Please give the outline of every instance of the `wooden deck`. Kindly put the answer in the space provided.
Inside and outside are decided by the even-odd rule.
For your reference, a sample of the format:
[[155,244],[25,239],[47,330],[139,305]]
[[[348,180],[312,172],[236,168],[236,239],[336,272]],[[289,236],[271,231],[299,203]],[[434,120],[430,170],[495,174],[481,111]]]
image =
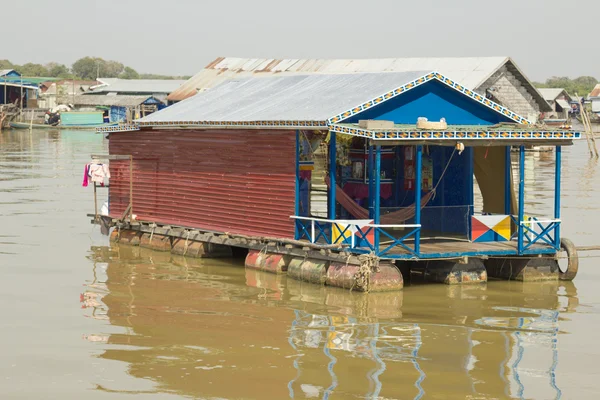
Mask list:
[[[518,245],[516,241],[504,242],[496,242],[474,243],[466,241],[460,241],[449,239],[422,239],[420,246],[420,259],[453,258],[468,256],[468,257],[487,256],[501,256],[518,255],[517,249]],[[413,254],[400,246],[396,246],[387,252],[382,258],[416,258]],[[526,254],[530,255],[541,254],[553,254],[557,251],[552,247],[545,244],[535,244],[526,250]],[[385,244],[380,246],[381,250],[386,249],[390,244]],[[411,249],[415,246],[411,241],[406,244]]]

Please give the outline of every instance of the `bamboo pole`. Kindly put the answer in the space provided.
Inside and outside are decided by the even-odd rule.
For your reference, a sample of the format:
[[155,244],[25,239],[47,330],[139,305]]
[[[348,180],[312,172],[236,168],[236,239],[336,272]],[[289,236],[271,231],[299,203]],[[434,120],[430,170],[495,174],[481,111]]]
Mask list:
[[94,183],[94,196],[95,214],[95,219],[97,222],[98,218],[98,214],[97,197],[97,185],[95,181]]
[[580,101],[580,108],[581,112],[580,113],[582,117],[582,121],[584,126],[586,136],[591,158],[598,158],[600,154],[599,154],[593,131],[587,110],[584,107],[584,103]]

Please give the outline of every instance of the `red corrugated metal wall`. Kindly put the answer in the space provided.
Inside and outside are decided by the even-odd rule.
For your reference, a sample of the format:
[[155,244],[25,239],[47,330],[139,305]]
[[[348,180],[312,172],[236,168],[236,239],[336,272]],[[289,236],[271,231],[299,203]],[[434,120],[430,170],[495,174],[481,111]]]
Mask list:
[[[144,130],[136,132],[110,133],[109,150],[111,155],[134,155],[134,193],[133,210],[139,220],[151,221],[224,232],[262,236],[294,237],[294,223],[289,217],[295,212],[295,131],[227,130]],[[126,209],[129,199],[129,161],[112,161],[109,198],[111,215],[120,216]]]

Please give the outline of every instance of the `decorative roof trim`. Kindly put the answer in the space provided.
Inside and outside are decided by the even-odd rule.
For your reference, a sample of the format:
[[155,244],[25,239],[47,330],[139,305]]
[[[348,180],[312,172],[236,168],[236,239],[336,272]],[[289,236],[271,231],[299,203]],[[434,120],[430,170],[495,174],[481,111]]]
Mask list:
[[328,125],[326,121],[175,121],[171,122],[139,122],[139,127],[211,127],[253,127],[257,126],[264,127],[289,128],[317,128],[328,129]]
[[120,125],[116,125],[96,128],[96,133],[109,133],[120,132],[139,131],[140,129],[139,125],[137,124],[124,124]]
[[459,92],[482,104],[488,108],[520,124],[527,125],[533,124],[528,120],[500,105],[446,77],[439,73],[434,71],[426,75],[375,98],[351,109],[334,117],[330,118],[328,122],[331,124],[339,123],[353,116],[363,112],[398,96],[427,82],[433,80],[439,81]]
[[581,133],[572,131],[520,130],[508,130],[504,131],[496,130],[486,130],[484,125],[479,131],[456,130],[438,131],[416,130],[412,131],[388,130],[389,131],[379,130],[375,131],[358,128],[353,128],[334,124],[330,126],[330,132],[338,133],[361,137],[376,140],[430,140],[434,141],[445,140],[572,140],[581,138]]

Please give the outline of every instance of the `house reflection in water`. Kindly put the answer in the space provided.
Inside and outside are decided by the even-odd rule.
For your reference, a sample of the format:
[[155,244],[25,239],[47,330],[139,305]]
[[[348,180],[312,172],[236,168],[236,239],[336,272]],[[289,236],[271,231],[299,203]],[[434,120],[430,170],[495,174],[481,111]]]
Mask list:
[[[111,249],[93,249],[98,271],[106,270],[106,276],[94,280],[81,299],[92,315],[108,319],[111,325],[125,328],[124,333],[112,334],[102,343],[101,358],[129,363],[129,375],[154,382],[155,392],[201,397],[242,398],[336,398],[354,396],[369,398],[424,398],[437,395],[449,398],[559,398],[561,394],[554,372],[558,364],[558,314],[574,311],[574,305],[562,306],[564,299],[575,300],[573,283],[535,284],[493,282],[480,286],[449,287],[441,285],[408,286],[403,292],[361,294],[289,280],[285,277],[240,268],[237,261],[197,261],[125,246]],[[556,295],[561,285],[568,295]]]

